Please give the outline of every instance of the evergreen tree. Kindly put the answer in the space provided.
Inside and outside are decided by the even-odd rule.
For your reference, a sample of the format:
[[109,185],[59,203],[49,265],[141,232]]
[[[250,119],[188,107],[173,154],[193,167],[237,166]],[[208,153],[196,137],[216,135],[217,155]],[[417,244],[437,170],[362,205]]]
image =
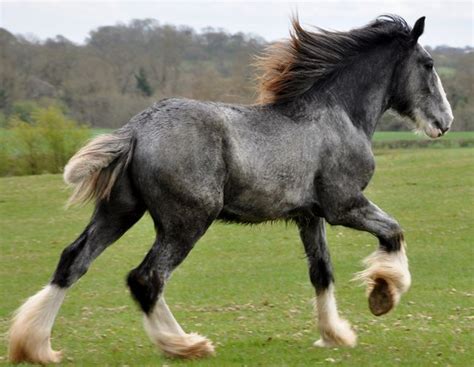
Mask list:
[[153,90],[150,85],[147,78],[146,73],[143,67],[140,67],[139,70],[138,74],[135,74],[136,84],[137,89],[145,96],[149,97],[153,94]]

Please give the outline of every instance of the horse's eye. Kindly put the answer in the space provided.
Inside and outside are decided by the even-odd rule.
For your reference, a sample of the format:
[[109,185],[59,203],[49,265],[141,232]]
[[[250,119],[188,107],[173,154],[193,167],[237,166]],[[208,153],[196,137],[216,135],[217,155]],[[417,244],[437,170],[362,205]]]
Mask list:
[[425,63],[424,66],[427,70],[432,70],[434,66],[434,65],[433,61],[429,61]]

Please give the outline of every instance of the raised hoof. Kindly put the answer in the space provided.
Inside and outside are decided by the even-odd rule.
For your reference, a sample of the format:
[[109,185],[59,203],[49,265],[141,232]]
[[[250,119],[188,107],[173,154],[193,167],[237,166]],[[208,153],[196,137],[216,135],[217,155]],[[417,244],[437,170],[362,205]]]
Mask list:
[[376,316],[380,316],[385,314],[389,312],[395,305],[395,298],[392,291],[390,286],[387,281],[381,278],[377,278],[379,279],[375,279],[375,283],[373,288],[368,298],[369,306],[370,311]]
[[205,358],[215,354],[215,349],[211,341],[201,335],[194,333],[183,335],[170,335],[157,340],[157,344],[166,356],[174,358],[193,359]]

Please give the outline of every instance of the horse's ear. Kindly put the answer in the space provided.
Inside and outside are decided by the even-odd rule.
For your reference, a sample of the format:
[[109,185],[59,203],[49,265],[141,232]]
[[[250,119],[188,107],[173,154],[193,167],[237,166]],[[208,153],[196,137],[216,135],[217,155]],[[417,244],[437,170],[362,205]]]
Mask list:
[[417,42],[419,37],[423,34],[424,30],[425,22],[425,16],[423,16],[416,21],[414,26],[411,32],[411,36],[414,44],[418,43]]

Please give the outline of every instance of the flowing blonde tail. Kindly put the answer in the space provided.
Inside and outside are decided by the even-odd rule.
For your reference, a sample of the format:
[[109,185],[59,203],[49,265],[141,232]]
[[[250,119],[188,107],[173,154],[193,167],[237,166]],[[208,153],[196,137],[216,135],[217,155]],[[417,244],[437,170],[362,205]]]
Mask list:
[[121,129],[113,133],[101,135],[93,139],[85,146],[78,151],[69,161],[64,169],[64,180],[68,185],[76,187],[67,204],[84,203],[93,199],[97,200],[108,199],[115,182],[119,176],[123,173],[130,162],[133,153],[134,143],[133,132],[129,130]]

